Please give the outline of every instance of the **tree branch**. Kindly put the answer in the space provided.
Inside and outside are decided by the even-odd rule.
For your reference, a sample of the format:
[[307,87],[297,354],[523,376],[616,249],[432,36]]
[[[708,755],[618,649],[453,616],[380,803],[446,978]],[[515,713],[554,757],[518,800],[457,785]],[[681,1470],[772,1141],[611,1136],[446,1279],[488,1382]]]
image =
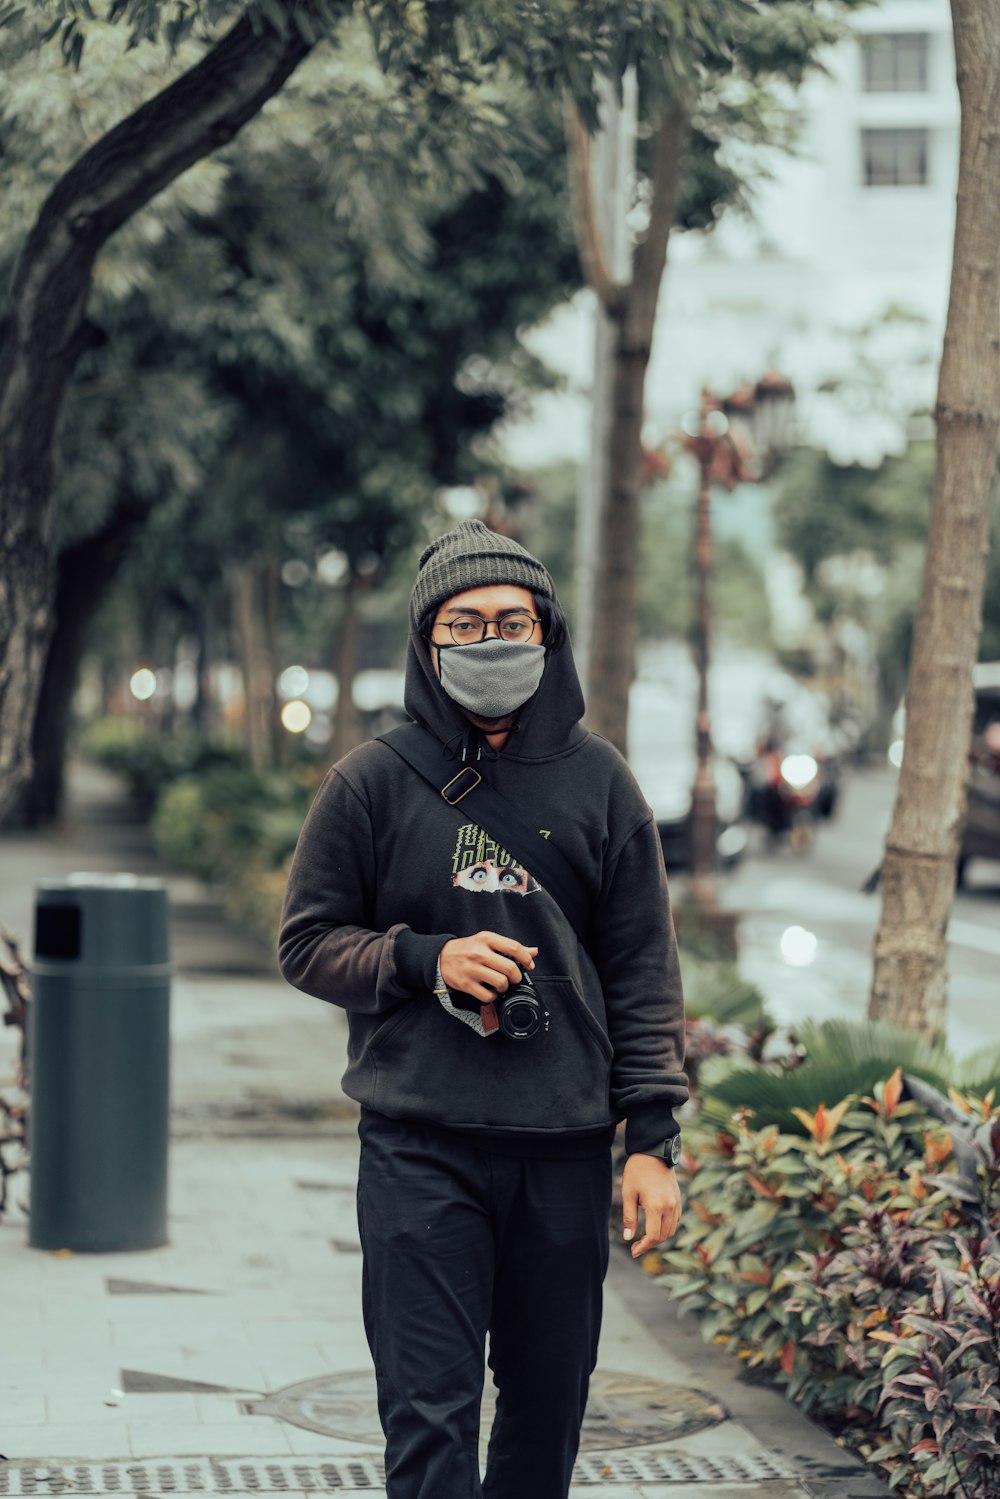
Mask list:
[[574,223],[580,256],[586,279],[609,315],[614,316],[620,311],[623,289],[613,279],[608,264],[606,251],[596,213],[590,162],[590,137],[573,102],[568,100],[566,110],[566,132],[574,212]]
[[657,303],[665,266],[669,236],[675,219],[679,190],[681,166],[690,126],[690,115],[681,105],[673,105],[663,114],[653,139],[650,177],[651,193],[650,221],[645,236],[634,250],[628,321],[630,336],[647,345],[651,343]]
[[57,183],[42,208],[18,262],[0,354],[0,518],[43,527],[50,503],[54,435],[65,386],[84,343],[80,336],[94,259],[111,234],[184,170],[233,137],[279,88],[311,49],[291,21],[284,38],[267,25],[257,31],[245,16],[211,48],[200,62],[102,137]]

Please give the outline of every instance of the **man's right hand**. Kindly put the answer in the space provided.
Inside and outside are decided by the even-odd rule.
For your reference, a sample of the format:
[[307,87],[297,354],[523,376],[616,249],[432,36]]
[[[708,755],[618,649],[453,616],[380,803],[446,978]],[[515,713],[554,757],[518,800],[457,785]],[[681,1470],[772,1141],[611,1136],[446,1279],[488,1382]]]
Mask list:
[[471,937],[451,939],[442,947],[439,960],[442,978],[450,990],[467,994],[484,1004],[489,1003],[521,979],[523,969],[533,969],[537,947],[525,947],[514,939],[489,931],[482,931]]

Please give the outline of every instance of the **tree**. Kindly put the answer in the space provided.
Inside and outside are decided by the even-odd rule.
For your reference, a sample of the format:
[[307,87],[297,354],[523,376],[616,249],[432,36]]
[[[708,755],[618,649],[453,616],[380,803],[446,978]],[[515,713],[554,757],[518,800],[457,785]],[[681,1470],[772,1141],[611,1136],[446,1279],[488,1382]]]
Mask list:
[[823,50],[844,34],[837,15],[860,0],[836,0],[827,6],[804,0],[761,6],[723,0],[709,17],[701,0],[685,0],[671,9],[672,24],[655,59],[631,58],[638,66],[641,192],[635,205],[647,224],[634,246],[627,279],[615,281],[598,225],[589,166],[589,137],[581,121],[570,113],[568,136],[576,192],[578,236],[586,277],[613,326],[613,365],[606,490],[599,519],[595,595],[622,627],[596,636],[589,650],[588,721],[625,751],[629,687],[634,675],[634,628],[640,525],[638,493],[645,377],[651,349],[656,310],[672,226],[707,228],[731,205],[749,205],[748,175],[734,163],[748,161],[748,147],[790,144],[791,116],[781,97],[782,86],[798,86],[809,73],[822,69]]
[[[255,765],[270,761],[277,743],[273,687],[281,642],[279,567],[292,544],[300,558],[338,550],[346,568],[341,588],[311,590],[312,660],[328,655],[334,634],[339,682],[336,749],[347,749],[358,729],[350,720],[359,605],[414,534],[439,485],[467,482],[492,461],[482,442],[541,370],[519,345],[517,333],[578,285],[557,114],[510,83],[502,96],[518,124],[505,131],[502,152],[468,135],[463,118],[436,126],[435,150],[414,159],[433,124],[412,109],[395,137],[383,136],[375,160],[346,152],[334,168],[286,137],[284,116],[291,116],[297,139],[312,140],[328,118],[332,65],[314,57],[273,106],[267,129],[257,122],[220,159],[212,190],[140,237],[129,262],[104,271],[121,293],[99,298],[106,343],[86,355],[68,393],[60,486],[60,589],[35,734],[45,758],[30,786],[28,815],[40,821],[57,810],[70,696],[90,618],[126,557],[128,583],[145,624],[138,649],[150,651],[154,612],[161,651],[177,636],[196,639],[203,682],[210,639],[234,638],[247,685],[249,750]],[[377,115],[393,103],[393,85],[365,73],[363,47],[350,65],[352,121],[358,138],[375,139]],[[78,125],[79,99],[66,100],[67,128]],[[522,271],[528,246],[538,265],[530,279]],[[105,69],[97,66],[89,97],[98,96]],[[62,584],[70,566],[77,587]]]
[[994,7],[983,0],[951,0],[961,116],[958,190],[951,287],[936,405],[937,468],[927,553],[908,684],[906,744],[896,803],[882,865],[883,907],[875,942],[869,1014],[930,1035],[943,1029],[947,1007],[947,927],[953,899],[972,710],[972,670],[978,653],[991,512],[995,496],[997,439],[1000,428],[1000,154],[997,123],[1000,118],[1000,31]]
[[[159,192],[235,136],[281,88],[321,38],[338,42],[342,26],[355,11],[367,18],[382,67],[401,81],[405,97],[442,116],[460,109],[469,87],[513,68],[550,94],[570,88],[592,121],[596,74],[620,70],[622,59],[651,33],[645,7],[628,0],[581,0],[568,19],[563,7],[542,7],[525,0],[367,0],[253,0],[220,36],[218,22],[233,15],[225,6],[169,8],[159,0],[114,0],[109,15],[129,30],[135,43],[208,43],[199,59],[103,134],[62,174],[39,211],[18,258],[0,344],[0,815],[10,804],[29,769],[31,727],[52,620],[54,561],[51,544],[54,483],[54,443],[66,387],[78,359],[96,335],[86,313],[95,261],[110,237]],[[90,6],[65,8],[38,0],[38,8],[70,61],[78,64],[94,14]],[[323,144],[334,156],[351,138],[334,125]],[[502,121],[502,111],[494,110],[494,130]]]

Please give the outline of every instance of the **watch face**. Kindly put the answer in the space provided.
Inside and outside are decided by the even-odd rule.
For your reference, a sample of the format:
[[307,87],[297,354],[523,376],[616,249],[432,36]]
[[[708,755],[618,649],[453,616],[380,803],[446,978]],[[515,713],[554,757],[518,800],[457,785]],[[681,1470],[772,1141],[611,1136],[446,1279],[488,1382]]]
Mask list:
[[682,1150],[681,1135],[678,1133],[670,1139],[668,1150],[667,1157],[671,1164],[675,1166],[679,1164],[682,1156]]

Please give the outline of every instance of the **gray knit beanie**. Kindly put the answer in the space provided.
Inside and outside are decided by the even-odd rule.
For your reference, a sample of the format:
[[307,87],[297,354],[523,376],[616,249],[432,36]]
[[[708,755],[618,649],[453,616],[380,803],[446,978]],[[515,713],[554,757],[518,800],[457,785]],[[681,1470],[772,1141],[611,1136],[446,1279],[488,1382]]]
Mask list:
[[461,523],[431,543],[421,555],[417,579],[411,595],[410,610],[412,624],[415,629],[425,613],[456,594],[475,587],[508,584],[525,587],[535,594],[552,600],[556,598],[554,583],[546,568],[515,540],[491,530],[481,520],[468,520]]

